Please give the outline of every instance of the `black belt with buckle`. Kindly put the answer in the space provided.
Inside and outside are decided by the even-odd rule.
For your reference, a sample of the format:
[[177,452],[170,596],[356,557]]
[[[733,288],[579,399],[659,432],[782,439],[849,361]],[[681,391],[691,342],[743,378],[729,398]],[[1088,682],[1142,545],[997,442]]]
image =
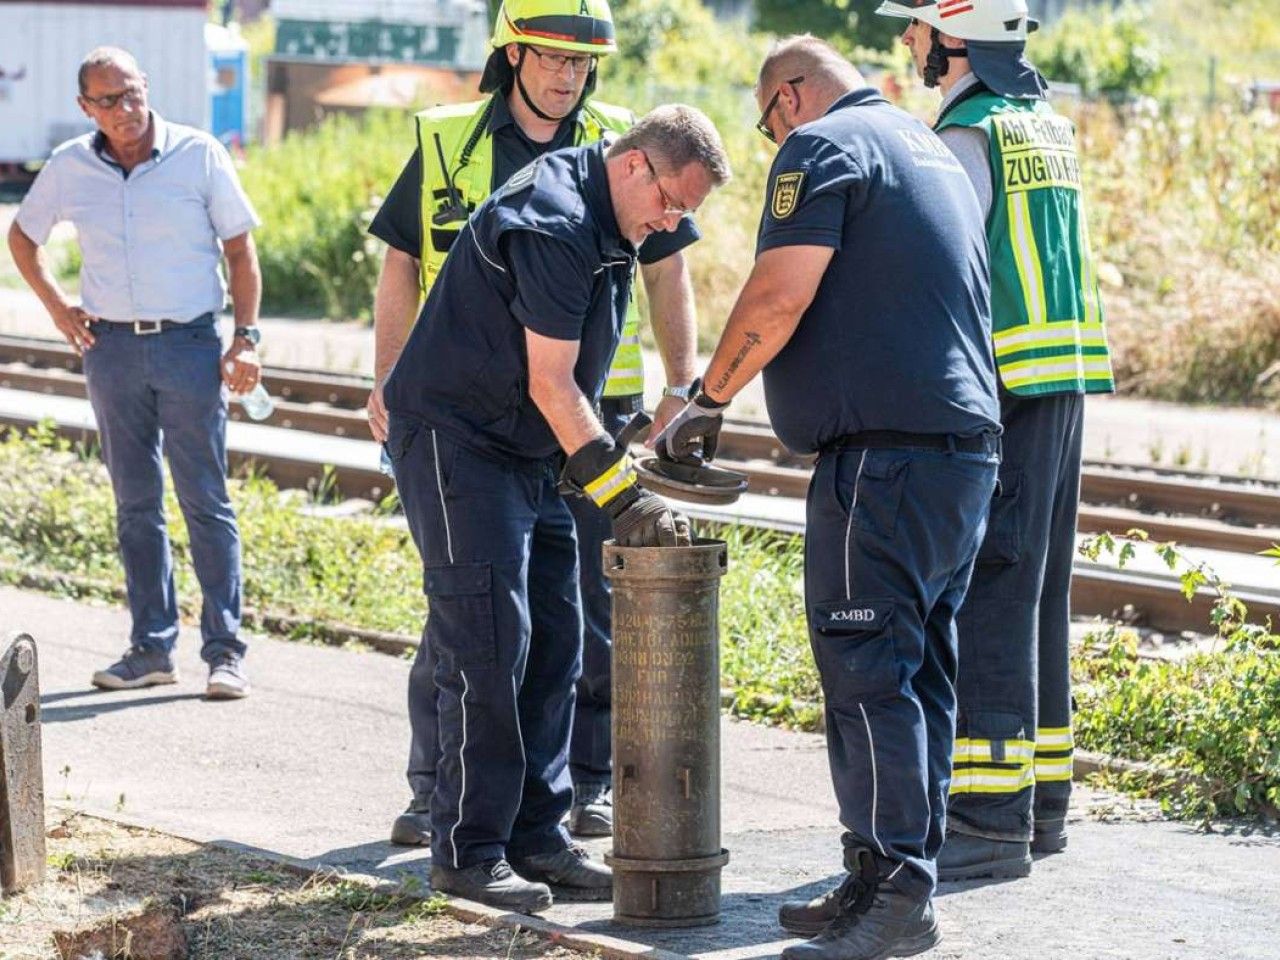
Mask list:
[[129,332],[138,335],[151,335],[174,329],[190,329],[212,323],[213,317],[212,313],[205,313],[189,321],[179,321],[170,319],[121,321],[102,319],[91,325],[91,330],[95,333],[111,331]]
[[950,434],[927,434],[882,430],[872,430],[846,435],[823,445],[820,452],[824,454],[859,449],[899,449],[994,454],[999,452],[1000,446],[999,435],[987,432],[975,436],[963,437]]

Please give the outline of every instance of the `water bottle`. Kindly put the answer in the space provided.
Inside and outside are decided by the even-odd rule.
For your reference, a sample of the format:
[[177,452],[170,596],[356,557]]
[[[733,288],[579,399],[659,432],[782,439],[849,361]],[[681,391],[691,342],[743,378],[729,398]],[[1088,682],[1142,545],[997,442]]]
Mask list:
[[262,421],[270,417],[275,408],[275,402],[260,381],[251,391],[245,394],[236,394],[236,398],[241,404],[247,416],[253,421]]

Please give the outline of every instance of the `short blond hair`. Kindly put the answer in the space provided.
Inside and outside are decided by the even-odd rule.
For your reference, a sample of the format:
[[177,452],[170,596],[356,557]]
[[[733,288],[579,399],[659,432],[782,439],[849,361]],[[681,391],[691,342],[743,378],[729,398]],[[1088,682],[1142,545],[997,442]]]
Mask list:
[[641,149],[662,172],[677,173],[690,163],[697,163],[704,169],[715,187],[724,186],[732,177],[729,160],[716,127],[706,115],[696,108],[682,104],[667,104],[656,107],[641,118],[610,146],[608,155],[612,157],[633,149]]

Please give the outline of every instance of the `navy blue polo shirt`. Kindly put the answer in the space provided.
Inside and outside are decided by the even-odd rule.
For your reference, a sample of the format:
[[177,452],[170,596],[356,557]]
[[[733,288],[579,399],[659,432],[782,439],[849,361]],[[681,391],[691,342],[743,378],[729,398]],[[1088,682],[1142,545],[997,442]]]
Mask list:
[[[488,123],[493,153],[491,190],[497,189],[516,172],[544,153],[573,145],[582,123],[578,109],[561,121],[553,138],[545,143],[532,140],[523,131],[512,115],[505,94],[493,97],[493,107]],[[369,226],[369,232],[389,245],[416,258],[420,258],[422,246],[421,213],[421,152],[416,148]],[[685,216],[675,231],[653,233],[641,244],[639,260],[644,264],[652,264],[680,251],[699,239],[701,235],[692,217]]]
[[573,375],[578,386],[591,401],[598,401],[626,316],[637,251],[619,232],[609,191],[602,143],[547,153],[518,173],[480,205],[460,233],[384,388],[385,404],[391,413],[414,417],[477,452],[501,459],[541,459],[560,449],[552,431],[529,395],[525,328],[550,338],[578,341],[580,353]]
[[947,147],[921,122],[893,106],[870,87],[847,93],[822,117],[793,131],[784,141],[771,168],[756,254],[779,246],[814,245],[834,248],[834,256],[792,338],[763,371],[768,415],[780,439],[792,450],[810,453],[845,435],[871,430],[968,436],[999,429],[991,332],[985,227],[970,181]]

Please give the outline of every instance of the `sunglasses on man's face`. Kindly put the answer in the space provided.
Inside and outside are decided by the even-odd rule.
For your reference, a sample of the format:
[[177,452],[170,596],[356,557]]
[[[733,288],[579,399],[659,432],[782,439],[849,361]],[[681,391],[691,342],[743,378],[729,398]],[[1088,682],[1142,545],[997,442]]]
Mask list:
[[[776,137],[768,125],[768,120],[779,100],[782,85],[781,83],[767,103],[755,128],[768,140],[773,143],[777,143]],[[784,84],[799,85],[804,79],[803,75],[783,81]]]
[[122,102],[127,102],[134,106],[139,106],[145,101],[145,89],[140,87],[129,87],[122,91],[97,97],[90,97],[82,94],[82,98],[86,103],[105,111],[111,111]]

